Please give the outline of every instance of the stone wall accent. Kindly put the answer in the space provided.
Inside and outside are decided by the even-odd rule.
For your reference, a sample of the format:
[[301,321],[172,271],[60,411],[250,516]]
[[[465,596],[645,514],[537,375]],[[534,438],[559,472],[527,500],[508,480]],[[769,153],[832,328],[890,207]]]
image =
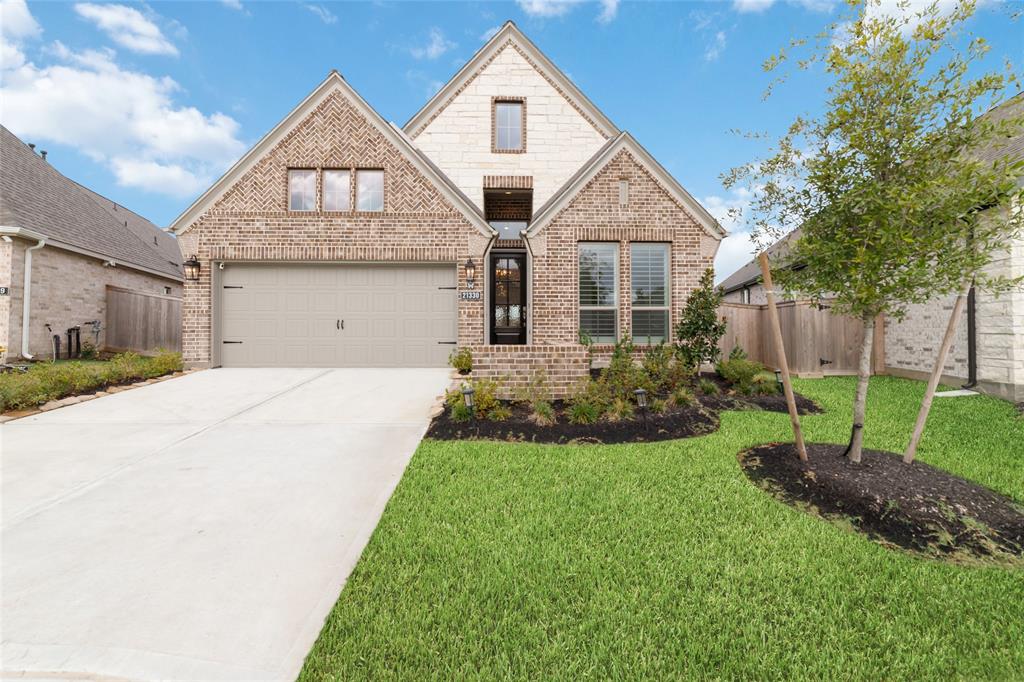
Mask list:
[[[532,284],[533,288],[532,342],[536,344],[566,344],[578,341],[579,318],[578,301],[578,242],[611,241],[619,244],[619,337],[629,336],[631,319],[630,264],[630,242],[661,242],[670,244],[670,264],[671,294],[669,305],[670,330],[689,292],[696,287],[704,270],[712,265],[714,254],[700,248],[705,231],[697,222],[626,149],[613,158],[542,231],[540,235],[529,240],[533,248]],[[624,178],[630,181],[629,203],[625,206],[619,204],[619,180]]]
[[[168,286],[172,296],[182,296],[182,284],[175,280],[146,273],[121,265],[107,268],[102,260],[47,245],[33,252],[29,353],[44,359],[51,357],[51,336],[58,332],[62,337],[62,353],[66,342],[65,330],[72,326],[82,326],[81,340],[92,343],[94,338],[90,328],[82,323],[96,319],[106,324],[106,285],[112,285],[146,293],[163,294]],[[24,263],[25,250],[36,243],[14,238],[0,253],[0,284],[11,287],[11,292],[0,305],[0,344],[7,347],[7,358],[16,358],[21,352]],[[101,347],[106,339],[101,331],[99,340]],[[53,332],[44,326],[49,323]]]
[[[276,145],[181,236],[183,252],[196,253],[202,265],[199,282],[188,282],[183,303],[183,350],[185,362],[195,367],[212,363],[212,269],[217,261],[292,261],[327,262],[366,261],[459,263],[459,288],[465,286],[464,262],[471,256],[480,264],[488,241],[406,157],[337,90],[333,92]],[[287,170],[291,167],[318,169],[344,167],[383,168],[385,177],[384,212],[288,212],[287,207]],[[466,344],[483,342],[483,301],[459,301],[459,343]]]
[[[415,142],[468,197],[483,207],[483,175],[533,176],[534,206],[540,206],[566,182],[608,139],[526,56],[513,42],[509,41],[470,78],[439,113],[419,130],[411,132]],[[525,97],[527,117],[525,133],[530,145],[525,153],[492,153],[492,97]]]
[[585,348],[578,344],[558,345],[480,345],[468,346],[473,356],[473,368],[469,378],[476,379],[484,378],[498,381],[500,385],[499,396],[506,399],[515,398],[517,389],[526,388],[539,370],[544,370],[547,385],[554,399],[562,399],[570,395],[579,382],[589,376],[589,357]]

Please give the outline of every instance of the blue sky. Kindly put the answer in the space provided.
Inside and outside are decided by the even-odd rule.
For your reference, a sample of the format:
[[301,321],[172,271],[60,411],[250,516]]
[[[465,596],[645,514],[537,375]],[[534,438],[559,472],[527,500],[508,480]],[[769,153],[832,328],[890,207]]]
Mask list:
[[[721,278],[751,256],[743,226],[725,221],[727,207],[744,203],[743,195],[723,190],[718,175],[758,153],[758,146],[729,130],[781,132],[796,114],[819,110],[826,82],[821,74],[801,74],[766,102],[760,97],[769,78],[759,68],[764,59],[793,37],[815,34],[837,18],[840,9],[832,0],[740,0],[716,2],[585,2],[542,0],[511,2],[381,2],[365,3],[216,1],[136,4],[1,1],[3,39],[0,63],[0,121],[23,139],[48,150],[51,162],[65,174],[165,226],[201,192],[335,68],[386,118],[402,125],[481,46],[491,30],[510,18],[621,128],[628,130],[736,235],[722,246],[717,264]],[[1024,26],[1010,18],[1014,5],[991,0],[983,5],[971,28],[992,43],[991,66],[1010,58],[1019,67],[1024,51]]]

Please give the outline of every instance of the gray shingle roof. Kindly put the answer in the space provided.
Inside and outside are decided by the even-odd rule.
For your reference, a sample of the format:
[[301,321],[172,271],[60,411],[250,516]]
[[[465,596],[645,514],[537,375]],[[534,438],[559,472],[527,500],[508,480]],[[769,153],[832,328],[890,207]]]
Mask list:
[[0,126],[0,225],[28,229],[44,235],[52,242],[91,252],[126,265],[133,265],[163,274],[174,279],[181,279],[181,255],[175,238],[140,216],[67,178],[39,156],[5,127]]
[[[718,285],[727,293],[761,281],[760,265],[755,257],[724,280]],[[800,229],[797,228],[780,239],[767,250],[770,261],[784,257],[788,254],[790,247],[799,237]]]

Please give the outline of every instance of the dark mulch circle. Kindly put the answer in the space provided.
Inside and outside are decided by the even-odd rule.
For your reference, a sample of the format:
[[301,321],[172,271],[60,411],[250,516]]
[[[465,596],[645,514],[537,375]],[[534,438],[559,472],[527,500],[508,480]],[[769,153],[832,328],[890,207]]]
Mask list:
[[861,464],[854,464],[843,456],[845,445],[808,444],[808,463],[800,463],[793,444],[766,444],[741,453],[738,458],[746,475],[756,484],[786,502],[805,509],[810,508],[826,518],[845,520],[862,532],[883,544],[948,559],[997,561],[1001,563],[1024,564],[1024,508],[1008,498],[987,488],[921,462],[905,465],[899,456],[889,452],[864,450]]
[[556,423],[545,426],[538,425],[530,419],[529,409],[522,405],[510,405],[513,415],[503,422],[479,419],[468,422],[453,422],[448,410],[435,417],[425,436],[439,440],[482,439],[544,443],[600,443],[611,444],[631,442],[649,442],[691,437],[712,432],[718,428],[718,419],[714,414],[698,407],[673,407],[661,415],[649,415],[645,422],[638,413],[637,419],[613,422],[599,421],[593,424],[571,424],[563,401],[555,401]]

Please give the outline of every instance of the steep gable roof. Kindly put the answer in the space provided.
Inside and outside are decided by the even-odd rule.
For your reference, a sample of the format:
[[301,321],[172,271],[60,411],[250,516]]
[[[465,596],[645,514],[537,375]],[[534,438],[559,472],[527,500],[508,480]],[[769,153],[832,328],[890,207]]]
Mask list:
[[612,138],[619,134],[618,128],[580,91],[578,87],[525,36],[512,21],[507,21],[447,83],[404,125],[403,130],[414,140],[437,115],[455,99],[503,49],[510,47],[519,51],[558,92],[606,138]]
[[111,261],[181,281],[181,255],[175,239],[147,220],[71,180],[39,156],[8,129],[0,125],[0,226],[29,230],[45,236],[49,244]]
[[225,193],[327,98],[337,91],[354,107],[427,178],[435,184],[438,189],[467,220],[488,238],[495,234],[486,222],[482,213],[452,182],[413,145],[405,134],[380,116],[344,79],[337,71],[332,71],[325,80],[278,124],[262,138],[217,181],[173,222],[170,229],[179,234],[183,232],[216,203]]
[[604,145],[553,195],[535,212],[531,225],[527,232],[528,238],[536,235],[559,214],[584,187],[622,150],[627,150],[649,171],[657,183],[677,201],[712,238],[719,239],[725,237],[727,233],[713,216],[627,132],[623,131]]

